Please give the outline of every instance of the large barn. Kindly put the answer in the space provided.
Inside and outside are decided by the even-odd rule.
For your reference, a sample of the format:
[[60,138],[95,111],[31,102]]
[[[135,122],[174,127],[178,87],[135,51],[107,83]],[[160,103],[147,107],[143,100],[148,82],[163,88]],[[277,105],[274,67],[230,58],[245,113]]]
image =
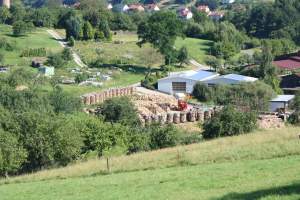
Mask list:
[[190,70],[192,71],[178,72],[174,73],[170,73],[169,76],[158,80],[158,90],[169,94],[183,93],[192,94],[194,85],[198,82],[202,82],[210,86],[212,85],[225,84],[229,84],[233,85],[235,84],[239,84],[243,82],[254,82],[258,79],[251,77],[250,77],[234,74],[230,74],[222,76],[216,73],[201,70],[199,71],[194,71]]

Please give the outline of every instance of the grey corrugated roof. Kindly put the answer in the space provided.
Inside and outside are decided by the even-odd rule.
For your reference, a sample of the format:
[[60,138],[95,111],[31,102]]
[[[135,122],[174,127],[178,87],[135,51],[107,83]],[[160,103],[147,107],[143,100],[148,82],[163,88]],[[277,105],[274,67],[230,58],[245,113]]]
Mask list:
[[278,95],[277,97],[271,100],[271,102],[288,102],[292,100],[293,98],[294,100],[295,95]]
[[223,78],[235,80],[240,81],[253,81],[257,80],[257,78],[246,76],[241,75],[237,74],[226,74],[228,75],[220,76]]
[[185,71],[181,72],[171,73],[170,76],[161,79],[159,80],[164,80],[174,78],[183,78],[198,81],[205,80],[213,77],[218,76],[218,74],[213,72],[210,72],[202,70],[196,71],[191,70],[189,71]]

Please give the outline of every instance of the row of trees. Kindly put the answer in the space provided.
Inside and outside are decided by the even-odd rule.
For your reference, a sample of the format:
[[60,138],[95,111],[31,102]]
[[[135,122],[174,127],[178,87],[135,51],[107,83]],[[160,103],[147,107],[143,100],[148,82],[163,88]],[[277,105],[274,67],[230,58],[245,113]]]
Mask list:
[[[95,152],[100,156],[104,156],[110,152],[114,152],[116,149],[122,153],[130,153],[173,146],[179,143],[186,143],[190,141],[187,137],[183,137],[180,131],[171,125],[165,126],[154,124],[150,126],[142,127],[139,122],[136,111],[130,100],[124,97],[107,100],[98,110],[97,116],[88,115],[84,113],[80,112],[82,108],[80,99],[65,92],[58,86],[55,80],[51,81],[52,89],[47,93],[39,86],[44,84],[44,79],[23,69],[19,69],[8,74],[0,76],[0,166],[0,175],[8,176],[8,175],[28,172],[56,166],[63,166],[91,152]],[[22,89],[17,89],[20,85],[27,86]]]

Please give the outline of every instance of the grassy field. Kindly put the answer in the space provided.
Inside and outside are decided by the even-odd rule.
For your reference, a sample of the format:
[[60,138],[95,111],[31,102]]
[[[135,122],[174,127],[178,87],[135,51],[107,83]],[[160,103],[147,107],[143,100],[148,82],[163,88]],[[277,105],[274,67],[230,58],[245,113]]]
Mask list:
[[1,38],[5,38],[10,42],[15,43],[16,47],[16,49],[12,51],[8,51],[0,50],[4,55],[5,57],[4,64],[8,65],[25,67],[23,66],[30,66],[32,58],[24,58],[20,57],[22,51],[28,48],[47,48],[45,49],[49,52],[53,52],[54,53],[62,50],[62,47],[43,29],[37,29],[31,33],[30,32],[27,36],[17,37],[12,36],[11,33],[12,33],[11,26],[1,24],[0,27],[0,36]]
[[145,45],[141,48],[135,44],[138,40],[137,35],[133,33],[123,32],[118,32],[113,35],[113,39],[112,42],[104,42],[84,41],[80,41],[76,42],[75,50],[82,56],[85,61],[90,62],[99,58],[101,58],[104,63],[111,63],[113,64],[117,62],[146,67],[149,66],[160,66],[163,62],[163,56],[160,54],[148,44]]
[[213,44],[213,42],[212,41],[199,39],[193,38],[177,38],[175,45],[177,49],[182,48],[180,47],[184,46],[187,48],[188,52],[190,58],[194,59],[198,62],[202,64],[205,64],[205,58],[209,53],[210,48]]
[[93,199],[97,198],[106,199],[200,199],[239,199],[300,199],[300,152],[299,127],[289,127],[278,130],[260,131],[251,134],[213,140],[191,145],[123,156],[110,158],[111,174],[107,174],[106,159],[97,159],[76,163],[67,167],[63,168],[42,171],[37,173],[25,175],[0,181],[0,193],[4,196],[0,199],[32,199]]

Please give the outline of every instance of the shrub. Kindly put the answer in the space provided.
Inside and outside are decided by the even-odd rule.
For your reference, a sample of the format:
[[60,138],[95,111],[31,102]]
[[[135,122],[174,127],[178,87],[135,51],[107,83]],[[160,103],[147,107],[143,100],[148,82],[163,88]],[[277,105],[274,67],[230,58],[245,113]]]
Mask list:
[[212,91],[206,84],[200,83],[196,83],[198,84],[194,85],[193,93],[192,93],[194,97],[201,101],[210,101],[212,98]]
[[31,48],[23,50],[20,56],[23,57],[44,57],[48,54],[47,53],[45,48],[36,48],[34,49]]
[[133,104],[128,97],[116,97],[116,98],[112,98],[105,101],[99,108],[98,116],[103,116],[105,121],[124,124],[124,125],[128,125],[132,126],[140,124],[136,110]]
[[212,118],[204,124],[203,129],[204,127],[203,138],[209,138],[207,139],[220,137],[237,135],[250,132],[256,128],[257,117],[255,113],[253,112],[240,112],[242,111],[236,109],[232,106],[226,106],[226,107]]
[[158,124],[153,124],[148,127],[148,131],[150,132],[150,148],[153,149],[158,149],[162,148],[175,146],[178,143],[179,139],[179,132],[174,126],[169,124],[169,125],[162,126]]

